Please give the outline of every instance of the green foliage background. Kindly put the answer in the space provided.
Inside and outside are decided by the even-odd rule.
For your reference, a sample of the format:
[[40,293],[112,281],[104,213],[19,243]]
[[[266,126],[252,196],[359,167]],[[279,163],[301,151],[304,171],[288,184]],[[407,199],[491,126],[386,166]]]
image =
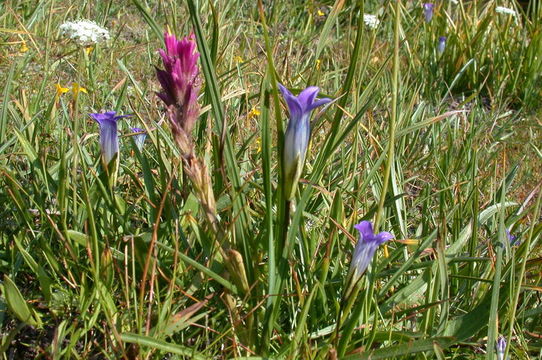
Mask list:
[[[419,2],[293,1],[54,1],[8,0],[0,3],[0,273],[0,352],[4,358],[146,358],[196,358],[383,359],[396,358],[443,359],[496,358],[494,344],[498,334],[508,338],[507,354],[514,359],[536,358],[542,354],[540,179],[542,162],[540,120],[542,11],[536,1],[523,8],[514,2],[438,1],[432,22],[425,23]],[[202,60],[202,112],[194,133],[198,157],[204,160],[211,176],[221,233],[208,228],[198,199],[185,175],[160,102],[153,65],[161,66],[157,52],[166,29],[182,37],[194,32]],[[310,84],[320,86],[322,95],[338,101],[313,118],[311,143],[300,187],[289,213],[284,205],[280,167],[282,140],[288,114],[276,91],[277,80],[296,93]],[[341,299],[356,234],[352,225],[371,219],[379,229],[392,232],[397,239],[378,251],[355,299]],[[98,128],[87,113],[110,110],[134,115],[119,122],[121,137],[118,178],[112,183],[100,163]],[[87,50],[60,36],[58,28],[64,21],[88,18],[109,29],[112,39]],[[148,130],[148,139],[142,152],[134,145],[129,128],[136,126]],[[228,271],[216,247],[228,243],[237,271]],[[364,25],[363,13],[377,15],[381,23],[375,31]],[[57,94],[55,83],[71,89],[76,82],[88,92]],[[516,10],[516,17],[495,12],[496,5]],[[439,36],[448,36],[444,53],[435,50]],[[508,242],[506,228],[520,241],[518,245]]]

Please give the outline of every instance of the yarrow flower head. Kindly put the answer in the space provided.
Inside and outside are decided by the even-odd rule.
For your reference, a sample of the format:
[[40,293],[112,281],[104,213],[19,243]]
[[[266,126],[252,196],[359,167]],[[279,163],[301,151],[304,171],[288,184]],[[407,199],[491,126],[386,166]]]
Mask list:
[[147,134],[144,130],[140,128],[135,127],[130,130],[134,133],[135,133],[134,137],[134,141],[139,151],[142,151]]
[[501,6],[497,6],[495,9],[496,12],[502,14],[510,15],[514,17],[516,17],[516,11],[510,8],[505,7]]
[[432,19],[433,15],[434,5],[433,3],[424,3],[423,5],[423,9],[425,20],[428,24]]
[[388,232],[381,232],[377,234],[374,234],[372,223],[369,221],[363,221],[353,227],[360,232],[360,237],[355,247],[351,262],[349,271],[356,278],[361,277],[369,265],[379,245],[380,245],[393,238],[394,236]]
[[293,198],[304,164],[308,145],[310,137],[310,118],[312,111],[318,107],[331,102],[329,98],[316,99],[319,91],[319,87],[311,86],[306,88],[296,97],[287,89],[283,85],[279,84],[279,88],[288,106],[290,117],[287,128],[285,133],[283,159],[285,180],[285,194],[288,200]]
[[199,115],[200,108],[197,99],[199,94],[200,88],[199,70],[197,65],[199,54],[196,50],[196,45],[192,35],[179,40],[172,34],[165,33],[164,38],[166,49],[160,49],[159,52],[164,66],[164,70],[156,69],[157,77],[161,85],[163,91],[157,94],[168,108],[168,114],[173,133],[183,152],[187,152],[191,147],[191,131]]
[[99,26],[95,22],[88,20],[81,20],[73,22],[67,22],[59,26],[61,34],[71,39],[81,46],[91,46],[95,44],[109,40],[110,36],[108,30]]
[[364,14],[363,17],[364,22],[367,27],[373,30],[377,28],[379,26],[380,22],[380,21],[376,15],[368,14]]
[[88,114],[99,124],[100,130],[100,142],[102,154],[105,164],[108,164],[119,151],[119,145],[117,128],[117,121],[122,118],[130,116],[131,115],[123,115],[117,116],[115,111],[108,111],[104,113],[94,113]]
[[439,39],[438,43],[437,50],[439,54],[443,53],[445,51],[446,43],[447,38],[444,36],[440,36]]

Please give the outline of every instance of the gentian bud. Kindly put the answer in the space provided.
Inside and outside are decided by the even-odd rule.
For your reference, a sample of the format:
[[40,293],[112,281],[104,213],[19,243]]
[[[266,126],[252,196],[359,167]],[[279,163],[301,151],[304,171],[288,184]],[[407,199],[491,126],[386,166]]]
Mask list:
[[440,38],[439,36],[439,40],[437,48],[438,53],[440,54],[444,52],[446,46],[446,42],[447,38],[445,36],[441,36]]
[[134,135],[134,141],[139,151],[142,151],[147,134],[143,129],[135,127],[136,128],[131,128],[131,131],[138,134]]
[[520,240],[516,238],[518,237],[513,235],[512,235],[509,229],[505,229],[506,234],[510,244],[510,246],[516,246],[520,244]]
[[425,20],[428,24],[430,22],[433,16],[434,3],[424,3],[423,5],[423,9]]
[[499,336],[497,340],[496,347],[497,352],[497,356],[498,360],[504,360],[504,356],[507,344],[506,340],[504,336]]

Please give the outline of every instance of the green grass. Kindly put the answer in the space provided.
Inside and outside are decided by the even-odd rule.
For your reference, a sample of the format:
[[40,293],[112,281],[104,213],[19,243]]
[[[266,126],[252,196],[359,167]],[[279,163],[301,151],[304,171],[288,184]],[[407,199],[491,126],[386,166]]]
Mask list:
[[[540,110],[542,11],[535,2],[525,10],[513,2],[438,2],[432,22],[424,23],[420,2],[284,1],[102,1],[9,0],[0,4],[0,351],[2,358],[146,359],[267,358],[306,359],[497,359],[494,343],[499,335],[505,335],[511,360],[542,357],[542,254],[540,213],[542,156]],[[156,91],[160,90],[153,65],[161,66],[158,54],[166,28],[182,38],[193,31],[198,47],[202,80],[201,113],[193,133],[197,157],[206,163],[216,204],[217,224],[210,222],[200,193],[189,181]],[[311,142],[297,194],[291,204],[284,198],[281,156],[288,112],[277,90],[277,81],[296,92],[312,84],[337,101],[313,118]],[[395,240],[380,248],[351,298],[342,300],[353,247],[359,236],[352,226],[363,220],[373,220],[378,230],[394,233]],[[120,146],[118,177],[111,179],[101,164],[97,124],[86,114],[104,109],[134,115],[119,122]],[[110,30],[112,40],[86,51],[58,34],[61,23],[82,18],[91,19]],[[130,127],[146,128],[149,136],[141,153],[131,138]],[[376,31],[364,26],[362,13],[377,14],[381,22]],[[68,88],[77,82],[88,92],[56,94],[56,83]],[[494,12],[497,5],[517,9],[518,18]],[[438,36],[448,36],[445,53],[436,52]],[[519,238],[519,245],[510,246],[505,229]]]

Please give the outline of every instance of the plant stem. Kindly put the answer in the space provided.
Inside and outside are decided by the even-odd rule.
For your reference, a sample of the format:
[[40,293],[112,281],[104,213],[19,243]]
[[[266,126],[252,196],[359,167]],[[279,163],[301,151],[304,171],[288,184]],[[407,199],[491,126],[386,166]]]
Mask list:
[[389,137],[387,159],[384,175],[383,185],[374,224],[374,231],[378,233],[379,226],[382,219],[382,214],[389,182],[390,180],[391,167],[394,162],[395,136],[397,117],[398,117],[397,110],[399,87],[399,31],[401,19],[401,0],[397,0],[395,6],[394,46],[393,66],[392,89],[392,105],[390,122],[389,127]]

